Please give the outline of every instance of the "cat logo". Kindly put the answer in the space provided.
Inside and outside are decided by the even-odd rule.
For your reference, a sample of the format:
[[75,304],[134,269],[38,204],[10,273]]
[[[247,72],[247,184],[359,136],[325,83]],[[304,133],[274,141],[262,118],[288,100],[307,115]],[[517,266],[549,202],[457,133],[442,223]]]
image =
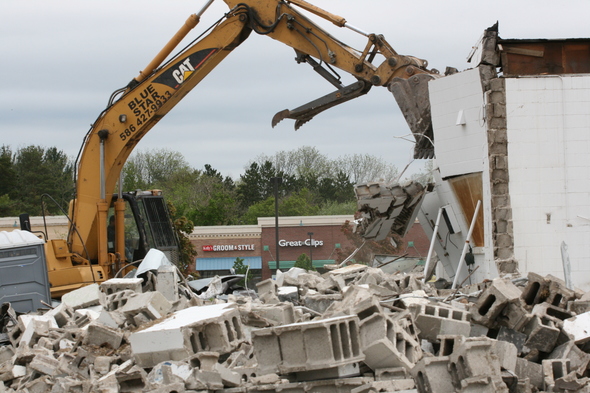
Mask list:
[[177,69],[172,72],[172,74],[175,80],[180,84],[189,77],[193,73],[195,69],[194,68],[190,62],[190,58],[186,58],[182,63],[181,62]]

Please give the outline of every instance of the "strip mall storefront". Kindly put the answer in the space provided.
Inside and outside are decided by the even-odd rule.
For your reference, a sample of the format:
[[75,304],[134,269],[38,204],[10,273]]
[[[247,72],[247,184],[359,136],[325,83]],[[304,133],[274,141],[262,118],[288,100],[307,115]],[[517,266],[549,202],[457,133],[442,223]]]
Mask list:
[[[274,217],[258,218],[258,225],[240,226],[196,227],[190,237],[198,252],[195,269],[203,277],[229,274],[237,258],[243,259],[243,263],[249,266],[254,275],[260,279],[270,278],[276,269],[277,242]],[[320,269],[326,264],[334,264],[338,250],[346,245],[348,241],[341,230],[341,226],[347,221],[353,220],[353,216],[325,216],[279,217],[279,228],[278,254],[280,259],[279,268],[285,270],[292,268],[300,254],[308,254],[315,268]]]

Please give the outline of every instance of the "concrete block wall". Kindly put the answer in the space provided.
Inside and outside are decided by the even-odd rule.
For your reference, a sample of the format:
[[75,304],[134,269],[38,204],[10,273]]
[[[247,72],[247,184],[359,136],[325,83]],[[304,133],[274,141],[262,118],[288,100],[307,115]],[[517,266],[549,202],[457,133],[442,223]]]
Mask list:
[[590,165],[587,154],[590,144],[590,135],[587,131],[590,125],[590,76],[586,74],[571,74],[505,79],[506,99],[506,108],[508,115],[508,142],[511,200],[515,246],[515,256],[519,261],[522,272],[533,271],[544,276],[550,274],[564,279],[560,248],[563,241],[567,245],[571,263],[573,285],[587,291],[590,287],[590,244],[587,240],[590,233],[587,217],[590,207],[587,196],[590,191],[590,181],[587,175]]
[[512,208],[510,200],[510,183],[507,130],[506,101],[506,96],[504,78],[492,78],[485,82],[487,89],[485,93],[486,99],[486,110],[489,168],[491,199],[493,254],[499,273],[514,272],[518,266],[517,262],[514,258],[514,239],[512,215]]

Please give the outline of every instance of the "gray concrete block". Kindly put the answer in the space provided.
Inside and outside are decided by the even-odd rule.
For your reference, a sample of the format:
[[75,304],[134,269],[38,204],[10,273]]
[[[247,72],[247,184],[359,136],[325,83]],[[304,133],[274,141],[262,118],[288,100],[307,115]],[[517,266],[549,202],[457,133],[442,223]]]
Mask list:
[[521,291],[513,284],[509,281],[499,278],[495,278],[492,283],[482,294],[475,305],[470,310],[473,321],[488,327],[494,326],[498,317],[509,303],[520,301]]
[[526,340],[529,338],[525,333],[520,332],[504,327],[500,327],[496,336],[497,341],[506,341],[511,343],[515,345],[519,354],[521,354],[524,348]]
[[252,341],[254,352],[260,368],[263,372],[270,372],[289,373],[335,367],[360,361],[364,358],[360,346],[359,337],[358,316],[346,316],[267,328],[252,331]]
[[514,372],[516,368],[516,360],[518,356],[518,351],[515,345],[506,341],[493,340],[492,350],[497,356],[499,360],[501,369],[510,371]]
[[131,291],[135,293],[142,293],[142,288],[143,278],[114,278],[106,281],[100,284],[100,290],[107,296],[118,292],[125,291]]
[[439,335],[455,334],[460,335],[469,336],[471,329],[470,318],[470,314],[463,310],[434,305],[435,304],[413,304],[409,307],[413,314],[415,322],[419,332],[418,337],[431,342],[436,342]]
[[135,326],[139,326],[146,322],[155,320],[166,316],[173,306],[171,304],[161,293],[157,292],[148,292],[139,294],[129,297],[124,305],[116,310],[124,315],[128,323]]
[[569,374],[572,370],[568,359],[546,359],[542,361],[543,379],[544,385],[543,389],[549,391],[553,391],[553,388],[557,379],[562,378]]
[[206,351],[219,353],[223,355],[234,351],[245,339],[243,328],[238,310],[230,305],[226,304],[217,304],[215,305],[190,307],[186,309],[177,311],[154,325],[140,329],[130,335],[129,340],[136,363],[143,367],[152,367],[160,362],[169,360],[178,361],[188,358],[196,353]]
[[88,285],[72,291],[62,296],[61,301],[68,306],[75,310],[77,309],[84,308],[100,304],[101,295],[100,289],[98,284],[93,283],[93,284]]
[[515,374],[518,376],[519,380],[523,380],[528,379],[533,386],[540,390],[544,389],[543,367],[541,364],[532,362],[523,358],[516,358],[516,365]]
[[408,333],[394,324],[387,332],[386,338],[375,341],[367,345],[363,350],[365,357],[364,361],[371,369],[401,367],[411,370],[419,359],[422,357],[422,350],[418,342]]
[[499,359],[492,349],[494,342],[488,339],[467,339],[449,355],[450,367],[451,373],[455,381],[455,385],[459,387],[461,381],[469,378],[478,377],[491,376],[494,380],[501,379],[501,367]]
[[425,357],[419,360],[413,368],[411,372],[416,382],[417,390],[421,393],[441,393],[454,392],[453,377],[449,370],[449,356],[442,356],[440,357]]
[[178,285],[179,277],[178,279],[177,269],[175,265],[162,265],[157,269],[156,285],[155,290],[163,294],[166,299],[172,303],[179,299],[179,289]]
[[104,309],[108,311],[112,311],[117,310],[122,307],[126,305],[129,299],[142,292],[138,292],[126,289],[119,290],[121,291],[116,291],[105,296],[105,304]]
[[543,352],[551,352],[555,346],[560,333],[560,329],[556,327],[555,323],[552,319],[545,317],[541,317],[537,315],[533,315],[529,321],[525,326],[522,332],[528,336],[525,345],[529,348],[536,349]]
[[49,356],[40,354],[39,355],[35,355],[33,359],[28,365],[29,368],[41,374],[52,376],[56,375],[58,372],[59,363],[53,356]]
[[73,321],[74,317],[74,310],[65,303],[61,303],[55,307],[44,314],[45,317],[52,317],[60,328],[65,326],[69,323]]
[[570,367],[572,370],[581,367],[586,367],[590,361],[590,354],[587,353],[581,350],[572,340],[553,349],[553,351],[548,355],[547,359],[568,359],[570,363]]
[[118,349],[122,343],[124,335],[122,331],[113,329],[103,325],[99,323],[91,323],[88,327],[87,334],[85,335],[83,343],[86,345],[93,345],[99,347],[107,347],[113,349]]
[[320,314],[324,314],[333,304],[342,300],[342,294],[312,294],[314,295],[307,294],[303,299],[303,305],[308,308]]

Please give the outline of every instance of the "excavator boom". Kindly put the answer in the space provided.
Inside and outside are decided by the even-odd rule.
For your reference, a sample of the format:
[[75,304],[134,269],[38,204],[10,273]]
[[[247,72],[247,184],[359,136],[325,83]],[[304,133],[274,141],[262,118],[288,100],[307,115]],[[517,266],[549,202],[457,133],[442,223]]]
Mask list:
[[[157,122],[161,119],[221,62],[253,32],[267,36],[293,48],[297,55],[297,61],[308,64],[338,90],[298,108],[279,112],[272,120],[273,126],[286,117],[294,119],[296,129],[324,110],[368,92],[372,86],[388,86],[395,80],[405,80],[415,75],[434,75],[427,67],[427,62],[416,57],[399,55],[381,35],[364,33],[348,25],[345,19],[300,0],[224,0],[230,9],[223,19],[212,27],[207,35],[195,41],[175,55],[169,56],[177,45],[198,23],[200,15],[214,0],[209,0],[201,12],[190,16],[177,33],[146,68],[124,88],[115,93],[106,109],[101,113],[86,135],[77,167],[76,195],[70,210],[72,226],[66,247],[63,241],[50,244],[46,248],[55,261],[49,265],[53,275],[63,288],[70,288],[81,283],[69,283],[59,272],[71,265],[100,266],[102,280],[113,275],[113,257],[107,247],[107,216],[113,200],[112,193],[119,179],[123,166],[137,144]],[[362,51],[355,50],[335,38],[298,11],[297,6],[337,25],[351,28],[367,36],[367,43]],[[124,227],[123,208],[120,204],[115,210],[117,239],[121,240]],[[356,83],[344,87],[335,72],[335,68],[345,71],[357,79]],[[120,245],[116,250],[122,256],[126,250]],[[95,280],[96,276],[90,268],[91,277]],[[376,64],[377,54],[382,61]]]

